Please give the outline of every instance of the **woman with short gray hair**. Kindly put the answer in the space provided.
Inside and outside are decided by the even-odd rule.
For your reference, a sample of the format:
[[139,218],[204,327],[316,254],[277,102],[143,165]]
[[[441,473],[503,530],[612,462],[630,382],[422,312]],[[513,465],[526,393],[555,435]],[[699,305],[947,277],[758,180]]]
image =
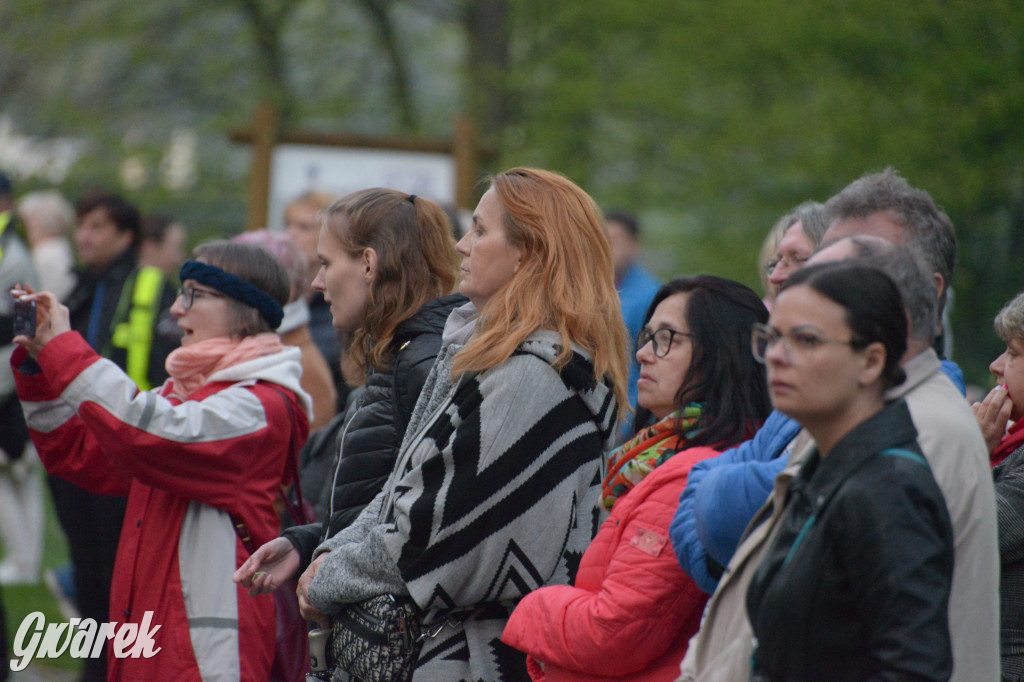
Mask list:
[[1020,293],[995,316],[994,325],[996,333],[1006,344],[1005,350],[988,367],[998,379],[998,385],[992,389],[983,401],[972,406],[990,451],[997,502],[999,545],[1002,564],[1000,581],[1001,641],[1001,673],[1003,679],[1021,679],[1024,674],[1024,560],[1024,304],[1024,303],[1024,293]]

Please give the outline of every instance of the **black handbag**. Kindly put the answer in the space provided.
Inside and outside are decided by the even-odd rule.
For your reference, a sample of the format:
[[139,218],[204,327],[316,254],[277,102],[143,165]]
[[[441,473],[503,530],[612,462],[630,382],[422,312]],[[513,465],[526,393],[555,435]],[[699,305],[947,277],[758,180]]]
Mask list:
[[348,604],[340,614],[332,618],[332,635],[328,650],[328,663],[331,668],[340,668],[361,682],[406,682],[410,680],[421,647],[423,626],[419,608],[411,598],[386,594],[353,604]]

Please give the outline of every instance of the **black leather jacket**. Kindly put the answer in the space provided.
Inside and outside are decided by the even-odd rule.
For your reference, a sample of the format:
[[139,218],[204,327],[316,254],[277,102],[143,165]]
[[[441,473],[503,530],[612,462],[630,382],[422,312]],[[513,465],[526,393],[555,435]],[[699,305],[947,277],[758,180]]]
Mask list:
[[905,403],[899,399],[848,432],[824,459],[814,452],[793,480],[786,504],[787,512],[750,585],[746,607],[756,639],[752,680],[854,681],[879,680],[947,680],[953,668],[947,615],[953,567],[953,543],[951,525],[944,499],[917,444],[916,431]]
[[[414,316],[399,325],[392,344],[396,359],[390,371],[368,370],[366,382],[349,408],[338,461],[329,470],[333,480],[333,505],[323,505],[330,510],[330,521],[289,528],[283,533],[299,551],[303,568],[308,564],[316,547],[325,539],[351,524],[367,504],[380,492],[392,469],[409,420],[427,376],[441,347],[441,335],[449,312],[469,301],[463,295],[455,294],[426,303]],[[322,495],[331,496],[331,486],[325,486]]]

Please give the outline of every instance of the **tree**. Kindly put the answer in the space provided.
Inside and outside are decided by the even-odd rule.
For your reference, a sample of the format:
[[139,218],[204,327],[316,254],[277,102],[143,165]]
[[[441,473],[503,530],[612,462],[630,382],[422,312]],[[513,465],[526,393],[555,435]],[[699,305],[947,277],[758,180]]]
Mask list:
[[90,145],[68,181],[69,192],[98,181],[115,182],[125,157],[138,158],[145,168],[159,168],[175,130],[190,129],[199,136],[200,182],[186,195],[170,195],[152,181],[137,191],[149,203],[169,202],[212,230],[240,229],[245,164],[241,152],[226,145],[225,131],[247,123],[258,100],[268,96],[284,103],[290,126],[322,130],[447,136],[458,113],[473,113],[484,139],[500,151],[492,170],[523,164],[559,169],[581,184],[603,205],[639,209],[647,223],[652,263],[664,277],[683,272],[710,272],[756,285],[755,256],[762,238],[779,214],[809,198],[824,200],[861,174],[891,165],[945,206],[958,228],[962,257],[956,278],[956,356],[974,381],[985,381],[987,362],[999,347],[990,330],[991,317],[1021,286],[1014,262],[1024,239],[1024,138],[1019,122],[1024,94],[1024,5],[1003,0],[978,0],[974,3],[795,0],[788,2],[661,0],[633,4],[610,0],[363,0],[354,4],[321,0],[239,0],[223,4],[183,0],[150,3],[17,0],[0,4],[0,111],[35,136],[72,136]]

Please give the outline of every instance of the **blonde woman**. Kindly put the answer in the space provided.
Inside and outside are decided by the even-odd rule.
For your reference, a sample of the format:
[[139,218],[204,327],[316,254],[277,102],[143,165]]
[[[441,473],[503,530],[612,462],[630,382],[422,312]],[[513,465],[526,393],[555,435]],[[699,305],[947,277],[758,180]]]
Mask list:
[[386,594],[412,598],[428,636],[413,656],[411,680],[528,680],[524,656],[499,641],[512,608],[524,594],[541,586],[571,582],[580,556],[596,531],[602,457],[625,399],[627,339],[613,282],[611,257],[599,210],[589,196],[560,174],[519,167],[496,176],[477,207],[470,232],[457,244],[462,259],[460,290],[471,300],[449,316],[440,352],[409,425],[395,471],[384,490],[351,527],[322,545],[299,585],[300,598],[334,619],[349,605]]

